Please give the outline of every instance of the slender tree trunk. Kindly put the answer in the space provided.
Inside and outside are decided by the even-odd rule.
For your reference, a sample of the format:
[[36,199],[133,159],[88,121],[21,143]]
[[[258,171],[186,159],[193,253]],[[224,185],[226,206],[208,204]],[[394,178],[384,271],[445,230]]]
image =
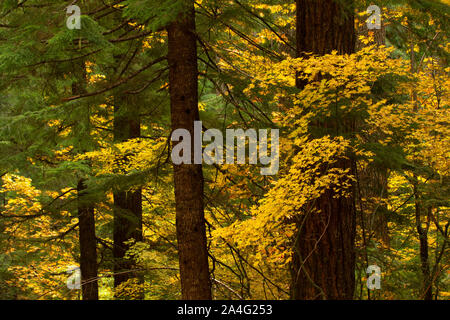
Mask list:
[[[98,292],[97,271],[98,267],[97,262],[96,239],[95,230],[95,218],[94,207],[86,197],[86,187],[83,179],[79,179],[77,186],[77,200],[79,224],[80,263],[82,288],[82,296],[83,300],[98,300]],[[84,61],[74,67],[78,81],[72,84],[72,94],[75,95],[85,93],[86,74]],[[86,121],[90,121],[89,117]]]
[[[423,288],[422,295],[424,300],[432,300],[432,287],[428,254],[429,249],[428,244],[428,230],[422,228],[421,214],[421,210],[420,196],[418,186],[419,182],[416,174],[414,171],[413,178],[413,188],[415,203],[415,218],[416,228],[418,235],[420,245],[419,254],[420,254],[421,268],[423,280]],[[411,51],[410,55],[411,63],[411,69],[414,74],[418,71],[414,52],[414,45],[411,41]],[[417,113],[419,107],[417,101],[418,101],[416,89],[412,91],[412,101],[414,104],[413,111]]]
[[429,258],[428,233],[428,228],[423,228],[422,225],[422,218],[421,220],[422,210],[420,201],[420,197],[418,189],[418,184],[417,180],[413,181],[413,185],[415,201],[415,218],[416,228],[418,235],[420,246],[419,252],[420,252],[421,269],[423,280],[422,286],[421,297],[425,300],[432,300],[432,288]]
[[[204,300],[211,299],[211,284],[209,272],[206,234],[205,225],[203,195],[203,181],[202,165],[193,164],[193,158],[191,164],[174,165],[174,178],[176,209],[176,224],[182,295],[183,299],[195,299]],[[183,0],[185,9],[174,22],[168,26],[169,49],[168,60],[170,68],[169,72],[172,130],[183,128],[188,130],[192,136],[191,145],[194,146],[194,121],[199,120],[198,99],[198,74],[194,3],[190,0]]]
[[[114,282],[114,287],[116,287],[132,278],[137,278],[140,284],[144,279],[131,270],[136,269],[135,262],[131,259],[126,259],[125,256],[130,247],[129,240],[139,241],[143,241],[142,226],[142,189],[124,190],[119,189],[113,193],[114,203],[113,215],[114,214],[113,232]],[[132,105],[127,99],[119,94],[116,94],[114,102],[114,141],[117,143],[124,142],[130,139],[141,137],[139,109],[136,105]],[[120,161],[126,163],[130,155],[126,154],[121,157]],[[141,293],[138,298],[143,298]],[[127,174],[123,170],[121,174]]]
[[[363,218],[368,220],[364,223],[360,220],[359,223],[363,224],[368,228],[367,232],[369,236],[368,242],[370,242],[370,235],[373,228],[376,238],[382,240],[384,244],[388,245],[390,244],[386,202],[388,191],[388,171],[386,167],[381,167],[374,163],[370,163],[364,170],[360,171],[358,176],[360,180],[359,185],[363,198],[368,199],[366,206],[362,207],[363,213]],[[369,30],[366,21],[369,17],[369,13],[359,19],[360,23],[357,30],[356,51],[362,50],[364,47],[375,44],[377,47],[385,45],[386,39],[386,30],[383,18],[379,29],[375,29]],[[373,38],[373,42],[365,43],[360,40],[360,36],[368,37],[370,33]],[[376,139],[381,139],[384,133],[379,133]]]
[[[353,196],[345,198],[329,190],[313,203],[313,212],[302,217],[298,224],[298,232],[295,244],[292,269],[291,298],[296,299],[353,299],[355,280],[355,253],[354,249],[355,231],[355,208]],[[297,44],[298,56],[302,57],[309,52],[319,55],[323,55],[335,50],[340,54],[349,54],[354,52],[355,44],[355,38],[353,5],[352,1],[312,0],[297,0]],[[354,174],[355,163],[351,160],[339,160],[334,166],[343,169],[348,169]],[[331,122],[318,124],[324,128],[333,129],[335,125]],[[354,130],[354,124],[348,123],[344,130],[349,131]],[[306,83],[297,80],[297,86],[302,89]]]

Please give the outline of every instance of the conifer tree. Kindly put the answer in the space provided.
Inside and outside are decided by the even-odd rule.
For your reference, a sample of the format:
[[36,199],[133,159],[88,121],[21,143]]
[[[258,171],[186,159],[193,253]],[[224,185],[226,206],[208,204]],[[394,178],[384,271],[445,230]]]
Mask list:
[[[355,215],[354,194],[348,197],[337,195],[330,190],[325,192],[322,196],[313,203],[311,212],[302,217],[298,223],[298,232],[294,244],[295,248],[293,262],[291,294],[293,299],[353,299],[355,280],[355,250],[354,246],[356,227]],[[297,0],[297,53],[300,58],[309,52],[318,55],[328,54],[335,50],[340,54],[352,54],[355,49],[354,10],[353,1],[343,1],[339,2],[330,0],[313,1],[309,0]],[[350,119],[324,119],[315,125],[315,131],[320,135],[330,134],[335,135],[342,135],[350,133],[354,128],[354,121]],[[349,169],[353,174],[355,166],[354,160],[348,159],[340,159],[335,166],[344,169]],[[302,88],[307,84],[297,80],[297,87]],[[324,172],[332,168],[323,168]]]
[[204,212],[203,189],[204,180],[203,179],[202,164],[194,164],[194,121],[199,121],[198,96],[198,76],[197,47],[194,2],[190,0],[182,0],[180,4],[181,9],[175,21],[171,22],[168,28],[168,61],[170,69],[169,77],[171,106],[171,120],[172,130],[183,129],[188,130],[191,136],[191,164],[174,165],[174,181],[176,209],[177,238],[181,281],[182,299],[199,300],[211,299],[211,282],[209,272]]

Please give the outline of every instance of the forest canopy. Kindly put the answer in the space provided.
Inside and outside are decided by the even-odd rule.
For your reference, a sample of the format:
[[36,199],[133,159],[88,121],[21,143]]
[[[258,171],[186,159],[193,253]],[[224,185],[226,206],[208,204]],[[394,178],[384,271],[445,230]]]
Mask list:
[[0,299],[5,300],[236,300],[450,300],[450,109],[449,24],[450,0],[367,1],[363,0],[45,0],[0,0]]

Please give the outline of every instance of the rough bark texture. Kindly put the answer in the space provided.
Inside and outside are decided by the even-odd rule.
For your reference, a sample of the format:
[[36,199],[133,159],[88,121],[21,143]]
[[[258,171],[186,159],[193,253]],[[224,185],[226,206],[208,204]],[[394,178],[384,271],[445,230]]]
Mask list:
[[84,200],[84,193],[86,188],[84,184],[83,180],[79,180],[77,188],[78,196],[78,207],[79,229],[80,257],[81,280],[82,284],[82,296],[83,300],[98,300],[98,283],[96,279],[97,277],[97,257],[96,246],[95,223],[94,210],[93,206],[88,203]]
[[382,240],[385,245],[389,245],[390,241],[388,223],[388,211],[386,203],[388,195],[388,170],[382,167],[378,167],[374,164],[370,164],[358,174],[361,197],[366,200],[362,208],[364,216],[364,224],[366,228],[366,232],[369,236],[367,241],[370,241],[372,233],[377,240]]
[[[357,30],[356,45],[356,52],[368,45],[372,45],[374,42],[378,46],[385,45],[386,41],[386,29],[383,18],[381,21],[381,29],[369,29],[366,22],[370,15],[367,14],[359,18],[359,22]],[[360,36],[368,37],[370,33],[373,37],[373,43],[368,43],[367,45],[362,42],[359,37]],[[382,10],[381,14],[383,14]]]
[[[86,187],[83,179],[79,179],[77,186],[77,201],[79,224],[80,265],[82,288],[82,300],[98,300],[98,283],[96,279],[97,277],[97,256],[96,245],[95,224],[94,207],[86,198]],[[72,84],[72,94],[76,95],[85,93],[85,85],[86,79],[85,66],[84,62],[74,65],[77,81]],[[88,117],[86,121],[90,121]]]
[[[323,0],[297,0],[297,32],[296,36],[297,42],[297,51],[300,57],[304,53],[325,54],[335,50],[339,53],[354,53],[355,46],[354,15],[350,8],[351,1],[343,1]],[[347,2],[348,8],[344,5],[338,4]]]
[[[182,299],[197,299],[202,300],[211,299],[211,285],[209,272],[203,198],[203,179],[202,166],[193,164],[174,165],[174,178],[176,209],[176,223],[182,295]],[[172,130],[183,128],[189,130],[193,139],[194,121],[199,120],[198,101],[198,76],[197,53],[195,29],[195,15],[193,2],[186,0],[184,4],[186,9],[184,13],[179,15],[177,20],[168,27],[169,48],[168,59],[170,67],[169,75],[170,83],[171,114]],[[194,153],[192,149],[192,157]]]
[[[339,53],[354,53],[355,45],[354,20],[353,13],[348,10],[344,10],[339,4],[332,0],[320,0],[316,1],[310,0],[296,0],[297,10],[296,38],[297,48],[297,57],[303,57],[310,53],[322,55],[330,53],[335,50]],[[301,80],[297,78],[297,85],[300,89],[306,84]],[[352,1],[340,1],[349,3]]]
[[[143,241],[142,228],[142,192],[140,188],[131,190],[121,190],[115,191],[113,195],[114,201],[113,246],[114,268],[114,287],[116,287],[132,278],[137,278],[140,283],[144,280],[131,270],[137,269],[132,259],[125,259],[125,255],[130,246],[126,243],[131,240],[138,241]],[[122,97],[115,97],[114,104],[114,141],[117,143],[124,142],[131,139],[140,137],[140,122],[139,109],[131,104],[126,98]],[[126,162],[130,155],[125,155],[120,160]],[[127,172],[117,172],[123,174]]]
[[[353,197],[335,197],[335,193],[329,190],[314,203],[312,212],[300,218],[297,237],[295,244],[292,268],[291,298],[296,299],[353,299],[355,280],[355,253],[354,249],[355,229],[355,209]],[[355,44],[354,20],[351,0],[348,7],[331,0],[297,0],[297,53],[300,58],[307,53],[323,55],[335,50],[340,54],[349,54],[354,52]],[[347,169],[354,173],[354,162],[350,160],[338,160],[336,167]],[[330,121],[314,125],[336,132],[335,124]],[[349,131],[354,129],[353,121],[348,121],[347,126],[344,130]],[[302,89],[305,84],[297,80],[297,86]]]

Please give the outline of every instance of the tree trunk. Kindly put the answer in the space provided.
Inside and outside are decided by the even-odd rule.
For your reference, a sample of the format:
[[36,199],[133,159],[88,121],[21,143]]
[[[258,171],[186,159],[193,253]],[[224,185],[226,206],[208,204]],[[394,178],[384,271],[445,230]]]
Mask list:
[[[432,287],[428,254],[429,249],[428,244],[428,229],[423,229],[421,219],[421,210],[420,196],[418,187],[419,183],[418,178],[415,172],[413,174],[413,188],[415,203],[415,218],[416,228],[418,235],[420,246],[419,250],[420,254],[421,268],[423,280],[423,289],[421,297],[425,300],[432,300]],[[417,66],[415,57],[414,48],[413,42],[411,42],[411,51],[410,55],[411,63],[411,69],[413,73],[418,73]],[[413,110],[416,114],[419,108],[417,95],[417,91],[413,90],[412,94]]]
[[[334,192],[328,190],[312,204],[314,210],[309,214],[302,216],[298,224],[298,232],[295,244],[292,267],[291,299],[353,299],[355,280],[355,253],[354,249],[355,233],[355,214],[354,197],[336,197]],[[335,50],[340,54],[349,54],[354,52],[355,44],[354,17],[352,1],[342,1],[338,3],[331,0],[297,0],[297,53],[300,58],[309,52],[314,54],[323,55]],[[341,160],[334,165],[339,168],[348,169],[354,174],[355,165],[353,160]],[[318,125],[331,129],[335,126],[332,120]],[[354,129],[354,124],[348,124],[344,130],[349,131]],[[301,90],[306,83],[298,80],[297,85]]]
[[[390,241],[389,234],[386,199],[388,192],[388,172],[387,168],[382,167],[374,163],[370,163],[366,168],[359,173],[359,187],[362,194],[362,198],[368,199],[365,206],[362,208],[363,212],[363,219],[367,219],[366,223],[359,221],[360,224],[368,227],[367,233],[369,236],[368,242],[370,242],[370,235],[373,229],[376,238],[383,241],[383,243],[389,246]],[[378,47],[386,44],[386,30],[383,18],[379,29],[375,29],[369,30],[366,21],[369,17],[369,13],[359,18],[360,24],[357,29],[356,52],[366,47],[374,44]],[[373,41],[366,44],[360,40],[360,36],[367,37],[372,34]],[[382,138],[383,133],[379,133],[378,139]]]
[[413,183],[414,194],[415,200],[415,218],[416,228],[418,235],[420,246],[420,256],[422,276],[423,278],[421,297],[425,300],[432,300],[432,287],[430,271],[429,258],[428,233],[428,228],[424,229],[422,226],[421,212],[422,212],[419,193],[418,188],[418,182],[416,179]]
[[[82,290],[82,296],[83,300],[98,300],[98,292],[97,271],[98,267],[97,262],[96,239],[95,230],[95,217],[94,208],[91,202],[86,199],[86,187],[83,179],[79,179],[77,186],[77,200],[79,224],[80,263]],[[72,84],[72,94],[75,95],[86,93],[85,87],[86,77],[85,64],[83,62],[74,66],[74,69],[76,73],[77,81]],[[90,122],[89,116],[85,121]]]
[[[113,232],[114,282],[115,288],[132,278],[137,278],[139,283],[143,283],[142,277],[139,277],[136,272],[131,270],[137,269],[133,259],[126,259],[125,255],[131,246],[127,243],[131,240],[138,241],[143,241],[142,226],[142,189],[122,190],[119,186],[119,190],[113,192],[114,204],[113,213],[114,215]],[[124,142],[130,139],[141,137],[140,124],[139,108],[133,105],[124,97],[118,93],[115,97],[114,102],[114,141],[117,143]],[[118,160],[126,163],[130,155],[126,154]],[[138,298],[144,298],[141,292]],[[125,174],[128,172],[122,171],[121,174]]]
[[[381,23],[380,29],[369,29],[366,22],[370,15],[366,14],[358,19],[362,24],[358,25],[357,31],[356,44],[356,51],[360,50],[367,46],[374,44],[377,46],[385,45],[386,41],[386,27],[382,18]],[[369,37],[367,36],[372,35],[373,41],[366,44],[361,41],[360,36]],[[380,8],[381,16],[383,13],[382,8]]]
[[82,295],[83,300],[98,300],[97,264],[96,238],[95,231],[95,224],[94,207],[84,199],[86,187],[83,180],[79,180],[77,187],[78,197],[79,238],[80,248],[80,265],[81,273]]
[[[204,300],[211,299],[211,284],[209,272],[206,234],[205,225],[203,195],[203,181],[202,165],[193,164],[193,158],[190,164],[174,165],[174,180],[176,207],[176,225],[181,282],[182,298],[191,300],[195,299]],[[179,15],[177,19],[168,26],[169,51],[168,55],[170,90],[172,130],[183,128],[188,130],[192,136],[191,145],[194,146],[194,121],[199,120],[198,99],[198,73],[195,25],[195,14],[193,1],[184,0],[185,11]],[[194,153],[192,148],[192,158]]]

